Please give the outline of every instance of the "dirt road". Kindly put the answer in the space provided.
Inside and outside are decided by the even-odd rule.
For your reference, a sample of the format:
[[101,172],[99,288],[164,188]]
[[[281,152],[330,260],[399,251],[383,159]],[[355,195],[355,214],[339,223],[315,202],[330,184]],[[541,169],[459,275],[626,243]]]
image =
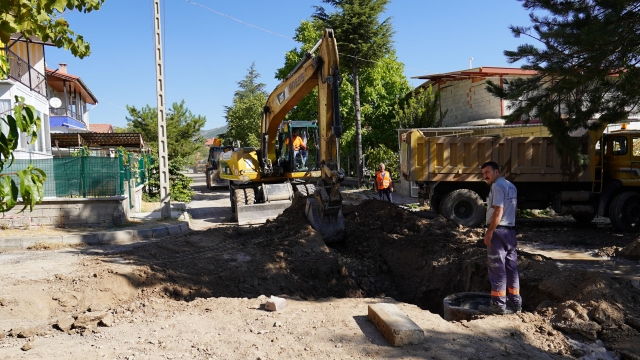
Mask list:
[[[520,251],[520,270],[526,311],[517,315],[481,317],[467,322],[448,322],[442,319],[442,297],[455,292],[489,290],[485,260],[486,253],[479,241],[483,230],[462,228],[441,218],[426,219],[384,202],[371,201],[345,206],[346,242],[328,248],[307,224],[299,200],[276,220],[256,228],[231,226],[223,214],[228,203],[223,191],[213,193],[196,187],[198,196],[190,208],[200,230],[192,234],[124,246],[7,252],[0,255],[0,358],[17,359],[84,358],[133,359],[189,359],[394,358],[418,359],[553,358],[632,358],[639,356],[640,290],[635,274],[619,274],[577,265],[572,260],[556,261],[533,252]],[[521,241],[538,250],[546,246],[593,252],[615,263],[621,254],[628,257],[621,263],[637,267],[632,248],[638,237],[615,233],[606,222],[580,226],[566,219],[519,219]],[[366,317],[368,303],[393,302],[425,331],[427,343],[399,348],[391,347]],[[264,304],[270,295],[286,297],[288,306],[277,312],[265,311]],[[209,209],[199,200],[220,204],[217,209]]]

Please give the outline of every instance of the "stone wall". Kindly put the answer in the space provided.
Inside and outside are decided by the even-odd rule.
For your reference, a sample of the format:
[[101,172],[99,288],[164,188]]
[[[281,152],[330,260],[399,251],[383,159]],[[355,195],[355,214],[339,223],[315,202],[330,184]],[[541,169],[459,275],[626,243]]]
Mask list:
[[0,228],[22,228],[30,226],[75,227],[85,227],[106,226],[124,224],[129,217],[129,199],[123,195],[115,197],[83,199],[85,198],[57,199],[45,199],[30,212],[27,208],[24,212],[19,212],[23,205],[19,204],[12,210],[0,216]]
[[[465,80],[451,81],[440,85],[441,97],[441,107],[443,112],[449,110],[443,122],[443,126],[457,126],[467,122],[488,119],[499,119],[505,112],[504,105],[501,100],[491,95],[485,90],[486,84],[486,79],[469,79]],[[500,77],[489,78],[495,83],[500,83]]]

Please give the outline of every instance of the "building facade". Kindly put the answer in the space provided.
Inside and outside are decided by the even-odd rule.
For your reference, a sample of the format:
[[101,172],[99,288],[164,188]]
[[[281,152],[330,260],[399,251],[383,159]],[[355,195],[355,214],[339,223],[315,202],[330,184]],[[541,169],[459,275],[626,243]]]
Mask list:
[[67,64],[60,64],[57,70],[46,68],[47,82],[47,95],[49,99],[50,127],[52,133],[68,133],[89,132],[89,110],[98,103],[96,98],[80,77],[67,73]]
[[[5,79],[0,79],[0,116],[3,117],[11,112],[16,102],[16,96],[24,98],[25,103],[34,107],[36,111],[36,116],[40,117],[42,124],[37,140],[31,144],[24,133],[20,135],[18,146],[14,153],[15,159],[35,159],[51,157],[51,146],[49,136],[49,108],[46,88],[45,53],[45,46],[52,45],[44,42],[36,37],[25,38],[19,34],[10,37],[10,42],[5,44],[0,42],[0,51],[6,58],[11,70]],[[8,129],[5,124],[0,124],[2,132],[6,133]]]

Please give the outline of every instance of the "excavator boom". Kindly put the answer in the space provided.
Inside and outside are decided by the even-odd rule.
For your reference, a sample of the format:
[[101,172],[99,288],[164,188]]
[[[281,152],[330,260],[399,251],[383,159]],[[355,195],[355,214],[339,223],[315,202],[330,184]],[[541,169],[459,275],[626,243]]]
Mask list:
[[[262,222],[274,217],[291,204],[295,191],[307,197],[306,214],[313,227],[329,242],[341,239],[344,228],[341,209],[342,199],[339,189],[340,183],[345,177],[340,165],[339,149],[342,132],[339,107],[339,87],[341,82],[337,46],[332,29],[325,29],[322,37],[269,96],[263,110],[260,139],[260,148],[230,148],[221,157],[221,178],[230,180],[231,202],[240,224]],[[285,121],[287,114],[307,95],[317,86],[318,92],[318,119],[310,121]]]

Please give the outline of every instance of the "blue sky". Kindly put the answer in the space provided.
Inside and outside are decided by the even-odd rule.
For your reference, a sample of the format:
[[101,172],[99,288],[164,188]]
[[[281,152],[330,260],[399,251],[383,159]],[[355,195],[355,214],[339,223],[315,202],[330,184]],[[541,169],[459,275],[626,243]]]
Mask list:
[[[162,0],[164,41],[166,96],[168,105],[183,100],[194,114],[207,116],[206,130],[225,125],[224,106],[232,104],[233,93],[253,61],[269,93],[278,83],[273,74],[284,64],[284,54],[299,45],[291,39],[301,20],[311,18],[314,5],[323,5],[320,0],[282,0],[276,1],[254,0]],[[528,14],[518,0],[493,0],[475,1],[391,0],[385,15],[392,18],[395,46],[399,61],[404,63],[406,77],[465,69],[469,67],[469,58],[474,57],[473,66],[508,66],[502,50],[514,49],[526,39],[515,39],[508,29],[509,25],[529,25]],[[69,13],[64,16],[70,22],[70,28],[90,42],[92,54],[84,59],[76,59],[67,51],[50,47],[45,51],[48,68],[57,69],[59,63],[68,63],[68,73],[81,77],[98,98],[99,104],[90,111],[90,122],[126,126],[126,104],[140,108],[146,105],[156,106],[152,6],[153,0],[107,0],[100,11],[87,14]],[[423,81],[409,80],[414,87]]]

